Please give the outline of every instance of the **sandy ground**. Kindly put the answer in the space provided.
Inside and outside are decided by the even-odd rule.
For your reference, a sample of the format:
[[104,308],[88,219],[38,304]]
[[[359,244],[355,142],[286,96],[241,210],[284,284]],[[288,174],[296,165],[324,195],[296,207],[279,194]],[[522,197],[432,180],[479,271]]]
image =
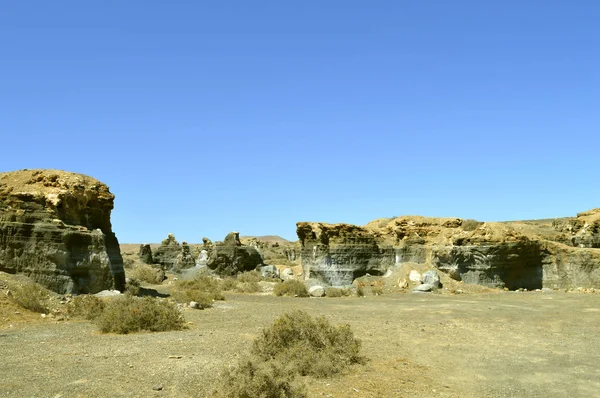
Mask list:
[[[370,359],[367,365],[354,367],[346,374],[330,379],[305,379],[311,396],[351,397],[600,397],[600,305],[600,295],[557,292],[499,292],[487,294],[442,295],[438,294],[392,294],[359,298],[282,298],[271,296],[232,294],[209,310],[185,310],[185,319],[191,323],[186,331],[124,335],[99,334],[91,323],[84,321],[41,319],[22,312],[0,322],[0,397],[203,397],[209,394],[220,370],[248,349],[253,339],[280,314],[291,309],[304,309],[315,315],[323,315],[336,323],[349,323],[363,343],[364,352]],[[153,391],[155,385],[163,385],[162,391]]]

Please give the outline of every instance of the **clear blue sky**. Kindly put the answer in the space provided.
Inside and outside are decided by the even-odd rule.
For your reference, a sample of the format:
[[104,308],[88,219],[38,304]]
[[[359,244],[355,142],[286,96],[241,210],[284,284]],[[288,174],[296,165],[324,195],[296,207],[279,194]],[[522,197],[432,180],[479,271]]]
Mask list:
[[0,171],[28,168],[55,168],[88,174],[108,184],[116,197],[112,226],[122,243],[158,242],[172,231],[180,241],[199,242],[204,235],[218,241],[233,229],[245,235],[277,234],[294,240],[296,221],[365,223],[375,218],[411,214],[497,220],[568,216],[600,205],[598,148],[600,143],[600,1],[457,0],[383,1],[56,1],[4,1],[0,10]]

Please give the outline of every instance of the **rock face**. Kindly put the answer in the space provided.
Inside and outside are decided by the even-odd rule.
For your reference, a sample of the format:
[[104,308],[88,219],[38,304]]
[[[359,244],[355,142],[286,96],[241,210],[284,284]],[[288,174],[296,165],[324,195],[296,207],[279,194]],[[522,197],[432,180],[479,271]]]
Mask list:
[[115,198],[106,185],[88,176],[56,170],[22,170],[17,172],[0,173],[0,271],[25,274],[44,286],[58,293],[94,293],[109,289],[124,290],[125,278],[122,259],[117,238],[112,231],[110,216]]
[[258,266],[263,265],[263,260],[259,253],[254,247],[242,245],[239,236],[239,232],[231,232],[226,237],[222,243],[213,244],[210,248],[207,264],[206,266],[222,276],[234,275],[241,272],[254,270]]
[[191,268],[195,266],[195,261],[191,251],[190,247],[187,242],[182,242],[181,248],[181,252],[177,255],[176,259],[175,270],[179,270]]
[[353,280],[368,273],[372,275],[381,275],[393,265],[393,254],[387,253],[387,249],[380,247],[374,234],[364,228],[347,224],[303,223],[297,223],[297,232],[301,245],[301,256],[304,273],[312,278],[320,279],[334,286],[350,285]]
[[380,275],[388,269],[408,263],[424,264],[441,270],[453,278],[467,283],[498,287],[536,289],[544,287],[600,287],[600,208],[579,214],[576,218],[504,223],[485,223],[454,218],[429,218],[412,216],[376,220],[362,227],[347,224],[297,223],[297,231],[302,247],[302,264],[309,277],[322,279],[333,285],[343,285],[367,272],[372,275]]

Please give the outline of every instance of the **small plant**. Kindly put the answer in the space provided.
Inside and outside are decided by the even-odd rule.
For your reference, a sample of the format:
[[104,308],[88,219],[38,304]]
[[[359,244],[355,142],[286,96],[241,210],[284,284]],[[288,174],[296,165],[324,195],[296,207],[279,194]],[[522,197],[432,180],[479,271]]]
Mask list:
[[103,311],[105,306],[103,300],[97,297],[89,295],[82,295],[74,297],[72,301],[67,305],[67,316],[72,317],[83,318],[89,320],[93,320],[97,318],[101,315]]
[[126,285],[125,292],[126,294],[134,296],[138,296],[140,292],[141,288],[141,284],[139,280],[133,278],[129,278]]
[[241,293],[256,293],[262,291],[261,286],[257,283],[259,282],[242,282],[237,285],[236,290]]
[[236,289],[238,285],[238,281],[237,279],[230,276],[221,280],[221,286],[222,290],[227,291],[231,291]]
[[12,300],[21,307],[32,311],[45,314],[49,313],[47,302],[49,295],[46,289],[35,283],[31,282],[32,283],[26,283],[19,286],[12,292]]
[[155,268],[149,265],[137,265],[128,272],[128,276],[131,278],[139,280],[139,281],[151,284],[161,284],[166,278],[164,271],[160,269]]
[[333,298],[337,297],[350,296],[351,294],[350,290],[345,288],[327,287],[325,291],[325,296],[328,297],[333,297]]
[[128,295],[123,295],[107,301],[104,309],[95,322],[103,333],[111,333],[126,334],[145,330],[154,332],[176,330],[180,330],[184,328],[184,320],[179,310],[175,304],[168,301],[150,297],[140,298]]
[[308,291],[306,287],[302,282],[292,279],[276,285],[273,292],[276,296],[282,296],[305,297],[309,297]]
[[294,372],[287,369],[280,363],[275,361],[265,362],[259,362],[248,359],[243,359],[237,366],[231,369],[226,369],[222,375],[220,384],[213,394],[216,397],[241,398],[303,398],[307,397],[304,386],[295,382],[296,376]]
[[192,301],[197,302],[199,307],[203,309],[206,308],[211,307],[214,301],[225,299],[222,289],[220,280],[207,276],[200,276],[195,279],[187,281],[187,280],[178,281],[173,291],[172,296],[176,301],[183,303],[188,303]]
[[263,280],[262,276],[261,276],[260,272],[259,272],[255,270],[247,272],[241,273],[237,276],[237,280],[241,283],[257,283]]
[[359,282],[356,289],[356,294],[358,297],[362,297],[365,296],[364,285],[364,283],[363,282]]

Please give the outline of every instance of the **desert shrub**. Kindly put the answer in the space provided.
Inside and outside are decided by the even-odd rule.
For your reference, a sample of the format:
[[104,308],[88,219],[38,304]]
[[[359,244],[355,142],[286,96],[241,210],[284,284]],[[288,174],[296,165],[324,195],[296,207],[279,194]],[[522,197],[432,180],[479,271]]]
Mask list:
[[135,260],[129,256],[127,255],[123,255],[123,267],[127,269],[131,268],[134,266],[135,262]]
[[305,284],[297,280],[292,279],[276,285],[273,292],[276,296],[282,296],[305,297],[309,297],[309,294]]
[[99,317],[103,311],[105,306],[103,300],[97,297],[89,295],[82,295],[74,297],[72,301],[67,305],[67,315],[71,317],[75,317],[82,318],[89,320],[93,320]]
[[356,290],[356,294],[358,297],[362,297],[365,296],[364,285],[362,282],[358,284]]
[[125,293],[134,296],[138,296],[140,292],[141,288],[141,284],[139,280],[132,278],[128,278],[125,290]]
[[256,293],[262,291],[261,286],[257,283],[259,282],[242,282],[237,285],[236,290],[241,293]]
[[471,231],[475,230],[484,223],[479,221],[468,219],[464,220],[463,219],[461,226],[464,231]]
[[361,342],[354,335],[349,325],[333,326],[323,317],[313,318],[306,312],[297,310],[283,315],[279,318],[268,328],[263,331],[262,336],[254,341],[251,353],[253,357],[266,362],[272,360],[279,361],[290,365],[291,369],[301,375],[309,375],[317,377],[326,377],[338,373],[349,365],[357,363],[363,363],[365,359],[360,354]]
[[224,291],[231,291],[236,289],[238,285],[238,281],[236,278],[232,277],[229,276],[221,280],[221,289]]
[[47,302],[49,295],[46,289],[35,283],[31,282],[30,283],[26,283],[16,287],[11,296],[12,300],[21,307],[32,311],[46,314],[49,313]]
[[247,272],[241,273],[237,276],[237,280],[241,283],[253,283],[251,282],[257,283],[263,280],[262,275],[257,271],[255,270]]
[[221,377],[221,382],[212,395],[217,397],[246,398],[303,398],[307,396],[303,385],[295,382],[296,374],[288,369],[278,362],[274,361],[264,362],[260,362],[249,359],[242,359],[238,365],[232,369],[225,369]]
[[168,301],[150,297],[139,298],[128,295],[124,295],[108,300],[104,309],[95,322],[103,333],[111,333],[126,334],[145,330],[153,332],[175,330],[180,330],[184,328],[184,320],[179,310],[175,304]]
[[325,296],[328,297],[335,297],[350,296],[351,294],[350,290],[345,288],[327,287],[325,291]]
[[160,269],[155,268],[149,265],[137,265],[128,272],[128,276],[131,278],[139,280],[139,281],[151,284],[160,284],[166,279],[164,271]]
[[192,280],[182,280],[177,282],[171,296],[177,301],[183,303],[187,303],[194,301],[198,303],[200,308],[206,308],[211,307],[214,301],[225,299],[220,281],[214,278],[207,276],[200,276]]

